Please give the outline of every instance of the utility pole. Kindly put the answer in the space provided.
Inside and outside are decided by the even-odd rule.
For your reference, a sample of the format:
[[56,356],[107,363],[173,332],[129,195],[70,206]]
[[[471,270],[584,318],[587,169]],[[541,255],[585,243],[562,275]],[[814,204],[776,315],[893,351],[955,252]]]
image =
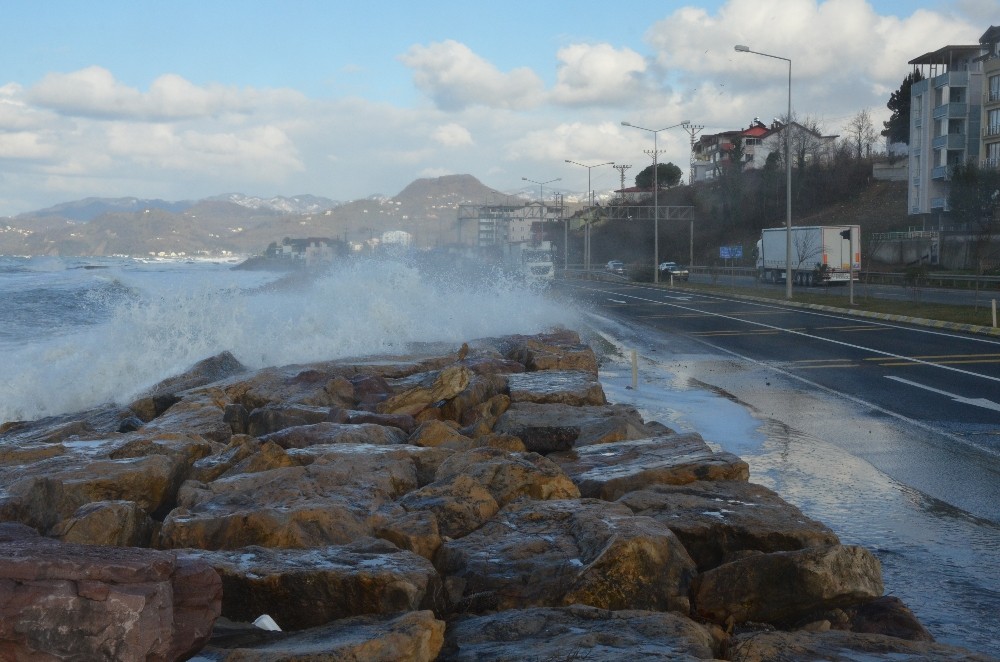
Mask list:
[[704,125],[699,125],[689,124],[684,126],[690,136],[690,146],[691,150],[690,161],[690,168],[688,185],[692,185],[695,180],[694,161],[694,155],[695,137],[699,132],[705,128]]
[[613,168],[619,170],[620,174],[621,184],[620,188],[622,201],[624,202],[625,198],[624,190],[625,188],[625,171],[631,168],[631,165],[619,164],[621,165],[614,165]]

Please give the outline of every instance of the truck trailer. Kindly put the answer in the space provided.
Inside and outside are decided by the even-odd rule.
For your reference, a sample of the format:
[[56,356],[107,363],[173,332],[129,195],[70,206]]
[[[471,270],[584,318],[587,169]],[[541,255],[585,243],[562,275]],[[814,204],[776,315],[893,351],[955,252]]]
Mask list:
[[548,286],[554,278],[553,250],[550,241],[507,242],[504,246],[504,252],[503,259],[505,268],[516,277],[533,286]]
[[[791,274],[794,283],[807,286],[816,284],[847,283],[852,279],[857,281],[860,268],[860,225],[834,225],[830,226],[807,226],[791,228]],[[766,282],[784,282],[786,275],[787,237],[786,228],[770,228],[762,230],[761,239],[756,243],[756,264],[759,279]]]

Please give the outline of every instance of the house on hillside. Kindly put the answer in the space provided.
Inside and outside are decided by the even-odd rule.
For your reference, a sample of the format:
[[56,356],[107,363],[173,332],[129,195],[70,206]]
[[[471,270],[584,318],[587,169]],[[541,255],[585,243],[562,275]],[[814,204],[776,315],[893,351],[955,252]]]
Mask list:
[[[755,118],[746,129],[728,131],[702,136],[694,143],[692,155],[692,176],[694,182],[709,181],[718,177],[737,160],[742,170],[763,168],[771,154],[776,154],[784,161],[786,124],[777,119],[772,120],[771,125],[764,124],[759,118]],[[787,127],[793,164],[800,159],[806,163],[829,159],[833,155],[836,145],[837,135],[823,135],[794,121]]]
[[287,261],[291,265],[311,268],[331,264],[341,246],[342,242],[320,237],[311,237],[307,238],[284,238],[280,244],[272,242],[265,251],[265,259]]

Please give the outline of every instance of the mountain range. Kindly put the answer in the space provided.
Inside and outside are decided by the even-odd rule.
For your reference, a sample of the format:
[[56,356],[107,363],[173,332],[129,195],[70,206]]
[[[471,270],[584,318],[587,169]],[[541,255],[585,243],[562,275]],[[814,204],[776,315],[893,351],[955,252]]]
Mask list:
[[[172,202],[154,199],[126,198],[86,198],[0,220],[0,255],[113,256],[250,254],[261,252],[271,243],[286,238],[325,237],[358,242],[380,236],[384,231],[401,230],[411,233],[417,246],[436,246],[459,241],[458,212],[461,204],[482,204],[510,196],[484,185],[472,175],[454,175],[416,180],[394,197],[376,195],[346,203],[308,194],[289,197],[260,198],[232,192],[198,200]],[[529,190],[512,194],[531,200]]]

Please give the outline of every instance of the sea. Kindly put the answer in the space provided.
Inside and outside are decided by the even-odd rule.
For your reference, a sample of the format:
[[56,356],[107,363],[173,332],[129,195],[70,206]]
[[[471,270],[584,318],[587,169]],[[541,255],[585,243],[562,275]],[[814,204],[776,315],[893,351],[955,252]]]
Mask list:
[[[560,327],[593,332],[593,312],[492,271],[442,255],[432,261],[403,256],[390,259],[350,259],[309,277],[281,272],[234,269],[242,258],[208,259],[0,257],[0,421],[30,420],[91,408],[107,403],[127,403],[159,381],[183,371],[200,360],[227,350],[249,368],[383,354],[405,354],[415,344],[442,343],[456,347],[470,339],[516,333],[536,333]],[[836,445],[763,419],[723,394],[696,387],[673,372],[670,362],[642,361],[634,374],[623,346],[602,364],[600,377],[609,401],[636,405],[647,420],[657,420],[679,431],[699,432],[713,447],[738,454],[750,463],[752,481],[767,485],[813,518],[830,526],[845,544],[860,544],[872,550],[881,561],[887,592],[905,601],[939,641],[996,656],[1000,642],[1000,525],[927,498]],[[617,341],[602,330],[604,343]]]

